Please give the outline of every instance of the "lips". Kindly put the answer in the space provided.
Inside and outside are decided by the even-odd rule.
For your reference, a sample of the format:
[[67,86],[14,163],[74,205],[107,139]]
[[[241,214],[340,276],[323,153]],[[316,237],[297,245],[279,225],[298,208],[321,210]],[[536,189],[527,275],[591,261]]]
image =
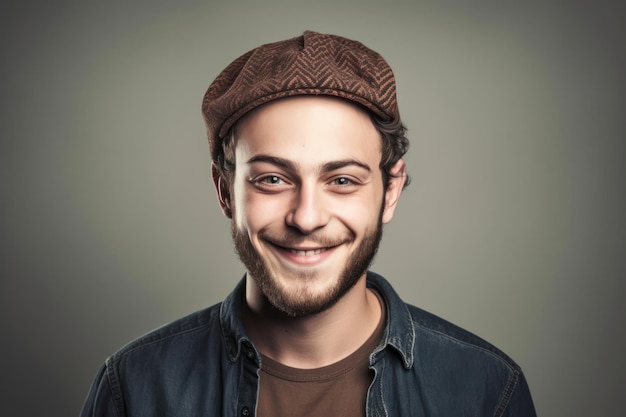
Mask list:
[[320,265],[332,256],[338,248],[352,241],[351,237],[343,236],[339,236],[331,237],[320,234],[301,236],[297,236],[293,234],[285,234],[278,236],[263,233],[259,235],[260,238],[282,261],[287,261],[289,265],[311,266]]
[[321,253],[327,249],[328,248],[318,248],[320,249],[310,250],[309,250],[288,249],[290,253],[302,256],[310,256],[317,255]]
[[307,246],[302,245],[294,246],[292,241],[286,244],[282,242],[280,243],[268,241],[266,240],[267,243],[276,250],[276,254],[282,259],[292,264],[303,266],[311,266],[318,265],[329,257],[339,245],[326,246],[328,245],[310,245],[311,241]]
[[287,262],[291,265],[296,265],[309,267],[320,266],[333,254],[337,246],[329,247],[321,247],[313,248],[309,247],[305,248],[301,247],[289,247],[273,246],[279,249],[277,253],[282,260]]
[[272,238],[268,236],[260,236],[261,240],[274,247],[282,251],[285,251],[295,255],[308,256],[318,255],[334,248],[348,242],[348,239],[333,239],[320,237],[303,239],[301,238],[290,238],[289,236],[280,238]]

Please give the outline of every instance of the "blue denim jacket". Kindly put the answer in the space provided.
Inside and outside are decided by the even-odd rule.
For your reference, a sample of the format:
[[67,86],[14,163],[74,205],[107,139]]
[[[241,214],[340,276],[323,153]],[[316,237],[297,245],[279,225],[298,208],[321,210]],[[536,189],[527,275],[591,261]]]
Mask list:
[[[245,296],[245,284],[243,279],[223,303],[190,315],[158,329],[132,342],[106,360],[96,377],[82,410],[81,417],[143,417],[166,416],[242,417],[253,416],[256,408],[259,376],[260,356],[245,332],[240,313]],[[368,286],[379,292],[386,304],[388,321],[380,344],[370,357],[370,366],[374,371],[374,377],[368,392],[367,416],[536,416],[528,386],[520,368],[504,354],[488,343],[464,330],[418,308],[405,304],[384,278],[370,272],[367,278]]]

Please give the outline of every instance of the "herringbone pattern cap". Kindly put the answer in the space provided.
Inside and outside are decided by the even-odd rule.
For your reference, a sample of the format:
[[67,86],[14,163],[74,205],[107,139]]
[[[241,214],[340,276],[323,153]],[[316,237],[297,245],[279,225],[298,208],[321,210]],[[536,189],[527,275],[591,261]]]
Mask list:
[[299,95],[328,95],[344,98],[361,104],[386,121],[399,119],[394,75],[386,61],[376,52],[356,41],[337,36],[307,31],[302,36],[278,42],[263,45],[244,54],[224,69],[209,87],[203,99],[202,109],[207,127],[211,153],[214,158],[224,136],[234,123],[247,112],[265,103],[282,98]]

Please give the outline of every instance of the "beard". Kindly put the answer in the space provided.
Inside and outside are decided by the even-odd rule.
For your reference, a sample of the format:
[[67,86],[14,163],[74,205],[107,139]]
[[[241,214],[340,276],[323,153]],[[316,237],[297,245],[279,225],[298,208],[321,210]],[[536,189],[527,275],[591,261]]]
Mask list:
[[[377,252],[382,236],[382,209],[377,222],[373,230],[369,230],[364,237],[363,242],[350,254],[344,267],[333,284],[321,293],[317,294],[312,294],[304,287],[294,291],[289,291],[281,286],[277,278],[273,275],[245,232],[240,231],[233,220],[231,224],[231,232],[235,246],[236,252],[248,271],[248,278],[252,278],[271,305],[278,310],[290,317],[303,317],[312,315],[322,312],[336,304],[359,280],[369,267]],[[287,247],[306,238],[308,242],[315,241],[326,247],[331,247],[340,243],[349,243],[354,241],[354,234],[341,240],[324,238],[320,236],[310,235],[305,236],[289,230],[288,233],[278,239],[269,239],[274,242],[279,241]],[[293,272],[303,283],[313,278],[317,272],[304,270]],[[266,240],[260,235],[261,240]]]

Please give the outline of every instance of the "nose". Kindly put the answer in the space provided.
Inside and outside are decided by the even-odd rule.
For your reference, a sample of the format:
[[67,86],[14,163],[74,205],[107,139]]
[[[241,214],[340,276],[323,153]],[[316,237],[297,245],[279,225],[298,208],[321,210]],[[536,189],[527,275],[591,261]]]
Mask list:
[[323,191],[314,185],[301,184],[297,191],[294,195],[291,209],[288,213],[285,220],[287,225],[297,229],[303,234],[309,234],[320,228],[324,227],[328,222],[329,218],[329,214],[323,198]]

